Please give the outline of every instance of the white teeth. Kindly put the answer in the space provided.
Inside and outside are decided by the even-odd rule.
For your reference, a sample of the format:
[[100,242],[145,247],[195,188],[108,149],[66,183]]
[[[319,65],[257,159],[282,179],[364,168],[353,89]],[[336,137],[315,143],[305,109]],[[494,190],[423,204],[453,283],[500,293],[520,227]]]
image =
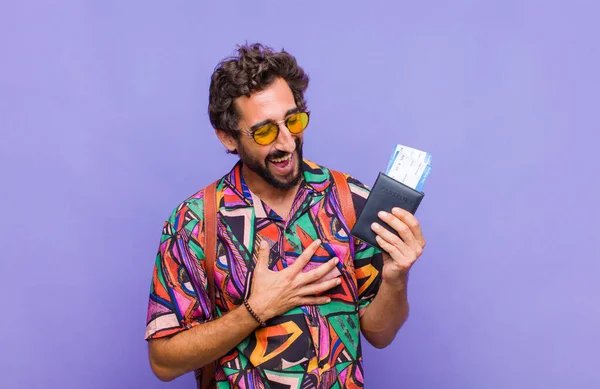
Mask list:
[[282,162],[288,160],[292,157],[292,154],[288,154],[288,155],[282,158],[272,159],[271,158],[271,162],[273,162],[277,163]]

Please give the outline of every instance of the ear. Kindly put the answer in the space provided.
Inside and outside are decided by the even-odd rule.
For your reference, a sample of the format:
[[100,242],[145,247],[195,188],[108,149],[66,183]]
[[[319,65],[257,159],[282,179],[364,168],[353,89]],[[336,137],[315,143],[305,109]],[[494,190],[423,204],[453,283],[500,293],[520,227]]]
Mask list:
[[237,149],[237,139],[230,133],[216,128],[215,132],[221,142],[229,152],[235,152]]

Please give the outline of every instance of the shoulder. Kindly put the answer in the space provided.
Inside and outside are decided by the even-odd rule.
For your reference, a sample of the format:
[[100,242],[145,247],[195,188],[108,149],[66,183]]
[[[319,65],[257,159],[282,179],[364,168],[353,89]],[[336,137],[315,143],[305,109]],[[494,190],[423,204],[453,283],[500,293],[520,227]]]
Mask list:
[[329,168],[321,165],[313,164],[316,167],[326,176],[327,176],[330,182],[330,186],[333,187],[334,183],[334,174],[337,173],[338,177],[343,178],[347,182],[355,209],[358,213],[362,210],[367,199],[370,193],[370,187],[360,180],[349,173],[339,170]]
[[[166,223],[171,226],[173,232],[179,232],[184,229],[190,232],[197,226],[203,224],[204,205],[206,187],[201,189],[178,204],[171,212]],[[222,191],[223,181],[222,179],[217,182],[217,191]]]
[[354,206],[356,216],[359,215],[362,211],[366,203],[368,197],[370,193],[370,188],[365,184],[355,177],[351,175],[346,173],[342,173],[344,176],[348,185],[351,195],[352,202]]
[[327,186],[333,182],[333,175],[336,173],[344,178],[348,184],[352,193],[366,198],[370,191],[369,187],[357,178],[343,171],[331,168],[305,159],[303,166],[305,179],[312,185],[315,187],[322,186],[320,185]]

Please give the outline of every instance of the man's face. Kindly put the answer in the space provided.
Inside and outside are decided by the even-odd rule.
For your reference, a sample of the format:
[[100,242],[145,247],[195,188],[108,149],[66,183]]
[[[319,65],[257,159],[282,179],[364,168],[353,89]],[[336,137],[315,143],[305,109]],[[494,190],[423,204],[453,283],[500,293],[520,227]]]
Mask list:
[[[302,148],[303,134],[291,134],[284,123],[280,123],[278,136],[274,142],[268,145],[260,145],[255,142],[252,137],[241,134],[236,141],[236,148],[245,167],[272,186],[279,189],[290,189],[297,185],[302,176],[300,165],[302,158]],[[241,115],[240,128],[248,132],[268,122],[278,122],[286,118],[291,114],[298,111],[292,91],[283,79],[277,79],[269,87],[260,92],[252,94],[249,98],[242,96],[236,100],[237,107]]]

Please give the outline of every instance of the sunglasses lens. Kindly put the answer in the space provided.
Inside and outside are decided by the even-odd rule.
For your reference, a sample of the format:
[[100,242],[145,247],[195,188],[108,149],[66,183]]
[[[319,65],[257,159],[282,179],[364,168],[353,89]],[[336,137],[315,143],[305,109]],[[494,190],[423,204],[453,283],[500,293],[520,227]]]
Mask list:
[[305,112],[301,112],[292,115],[287,119],[286,124],[290,132],[296,134],[300,133],[307,127],[309,120],[309,115]]
[[268,124],[261,127],[256,130],[253,135],[255,141],[260,145],[267,145],[273,142],[277,138],[278,132],[278,127],[273,124]]
[[[275,124],[268,124],[259,128],[253,133],[253,137],[256,143],[260,145],[268,145],[275,141],[279,133],[279,127]],[[288,117],[285,123],[289,131],[294,134],[298,134],[305,130],[309,121],[309,114],[305,112],[299,112]]]

